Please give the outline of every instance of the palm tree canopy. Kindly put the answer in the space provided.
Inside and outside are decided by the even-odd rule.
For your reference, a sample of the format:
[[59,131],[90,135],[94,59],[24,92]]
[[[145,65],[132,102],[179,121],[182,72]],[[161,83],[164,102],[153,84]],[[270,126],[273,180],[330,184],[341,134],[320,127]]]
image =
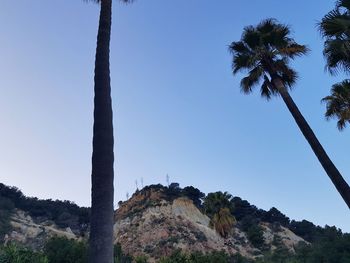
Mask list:
[[350,71],[350,0],[341,0],[336,2],[336,6],[335,9],[326,14],[318,25],[321,35],[325,38],[324,49],[323,53],[326,59],[326,67],[331,74],[336,74],[339,70]]
[[229,208],[221,208],[213,217],[210,222],[211,226],[213,226],[216,231],[223,237],[227,237],[232,231],[232,229],[233,225],[237,222],[235,218],[231,213]]
[[260,85],[261,89],[261,95],[268,99],[273,95],[279,94],[271,82],[272,78],[278,77],[286,87],[291,88],[297,79],[297,74],[289,65],[289,61],[297,57],[304,55],[308,52],[308,48],[295,42],[290,36],[290,28],[286,25],[280,24],[274,19],[267,19],[255,26],[251,26],[245,27],[240,41],[232,42],[229,49],[233,56],[232,67],[233,75],[241,71],[248,72],[248,75],[241,80],[241,88],[244,93],[251,93],[253,87]]
[[338,118],[337,126],[339,130],[345,129],[346,124],[350,124],[350,80],[345,80],[340,83],[334,84],[331,90],[331,95],[327,96],[321,100],[326,103],[326,111],[325,115],[327,119],[332,118]]

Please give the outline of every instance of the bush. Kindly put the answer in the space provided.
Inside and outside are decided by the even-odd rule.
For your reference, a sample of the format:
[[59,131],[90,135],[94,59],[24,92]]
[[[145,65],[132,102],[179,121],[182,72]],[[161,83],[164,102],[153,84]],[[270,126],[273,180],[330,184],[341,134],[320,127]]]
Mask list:
[[87,244],[84,242],[80,242],[62,237],[54,237],[47,242],[44,248],[44,252],[48,259],[50,263],[88,263],[87,248]]
[[24,248],[19,247],[13,244],[9,244],[9,245],[0,248],[0,263],[47,263],[49,262],[47,258],[42,253],[34,252]]
[[14,209],[14,205],[12,201],[11,200],[0,195],[0,244],[5,235],[6,234],[10,232],[12,227],[11,226],[10,222],[11,214],[12,214]]
[[247,231],[247,235],[248,239],[255,247],[260,248],[261,248],[264,243],[263,230],[261,226],[257,225],[252,225],[254,226],[249,227]]

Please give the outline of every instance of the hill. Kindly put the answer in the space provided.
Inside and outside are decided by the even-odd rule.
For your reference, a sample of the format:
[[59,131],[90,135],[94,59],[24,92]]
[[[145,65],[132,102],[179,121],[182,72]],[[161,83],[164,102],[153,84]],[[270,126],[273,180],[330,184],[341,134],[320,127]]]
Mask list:
[[[206,195],[192,186],[180,188],[178,184],[174,183],[167,187],[160,185],[152,185],[136,191],[128,201],[118,203],[119,207],[115,212],[115,224],[114,228],[115,242],[125,254],[135,258],[146,256],[149,262],[156,262],[165,257],[170,257],[175,254],[181,252],[178,256],[194,253],[208,254],[220,251],[229,256],[240,255],[249,260],[263,260],[275,257],[295,258],[304,252],[304,257],[327,256],[330,250],[335,258],[337,253],[344,258],[350,258],[350,249],[343,244],[350,244],[350,237],[335,227],[319,227],[305,220],[299,222],[290,219],[275,208],[265,211],[238,197],[232,197],[229,193],[217,192]],[[4,244],[14,242],[38,251],[42,250],[48,240],[56,236],[83,242],[88,238],[89,218],[89,208],[82,208],[71,202],[65,201],[41,200],[25,197],[19,189],[0,184],[0,238]],[[284,261],[265,261],[269,262],[286,262]],[[344,262],[342,261],[323,261],[327,262]]]

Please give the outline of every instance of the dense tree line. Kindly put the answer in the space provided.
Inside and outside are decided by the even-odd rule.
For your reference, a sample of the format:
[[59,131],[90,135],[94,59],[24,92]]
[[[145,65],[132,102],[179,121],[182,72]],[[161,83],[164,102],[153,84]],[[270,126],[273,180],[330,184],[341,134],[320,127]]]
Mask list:
[[[70,227],[75,232],[83,230],[88,226],[90,210],[89,208],[81,207],[70,201],[50,200],[52,199],[43,200],[33,197],[26,197],[17,187],[9,187],[0,183],[0,213],[5,213],[2,211],[7,211],[5,215],[11,212],[13,208],[17,208],[27,212],[38,220],[52,220],[60,227]],[[1,216],[0,223],[0,234],[2,229],[1,224],[2,219],[7,221],[8,216],[5,217]]]

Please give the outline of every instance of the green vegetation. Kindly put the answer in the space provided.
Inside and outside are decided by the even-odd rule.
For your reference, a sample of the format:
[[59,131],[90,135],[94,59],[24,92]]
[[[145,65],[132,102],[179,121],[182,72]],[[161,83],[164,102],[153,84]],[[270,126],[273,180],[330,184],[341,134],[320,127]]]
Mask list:
[[25,248],[17,247],[17,246],[13,244],[9,244],[8,246],[4,247],[0,247],[0,263],[47,263],[49,262],[46,256],[43,254],[39,252],[35,252]]
[[14,208],[14,206],[13,202],[9,199],[5,197],[0,194],[0,241],[4,239],[5,234],[9,233],[11,229],[10,220],[10,218]]
[[[326,59],[326,67],[332,75],[336,74],[339,70],[349,74],[350,68],[350,51],[349,47],[350,39],[349,29],[350,15],[350,5],[348,0],[341,0],[336,2],[335,9],[326,14],[318,26],[323,37],[325,38],[323,55]],[[339,130],[343,130],[350,121],[350,80],[348,79],[332,85],[331,94],[321,100],[326,103],[326,111],[325,115],[327,119],[334,118],[338,119],[337,126]]]
[[236,219],[232,215],[229,209],[230,208],[221,208],[218,213],[214,214],[214,215],[210,222],[211,224],[218,233],[223,237],[227,238],[232,231],[233,226],[236,222]]
[[65,238],[61,237],[54,237],[47,242],[44,248],[44,253],[48,259],[50,263],[83,263],[88,262],[87,251],[87,244],[84,242],[79,242]]
[[[290,219],[274,207],[267,211],[260,209],[246,201],[227,193],[220,192],[210,193],[206,196],[196,188],[192,187],[181,188],[173,184],[172,188],[159,185],[146,187],[138,193],[145,194],[147,189],[159,190],[163,196],[172,200],[178,197],[187,197],[196,202],[197,206],[211,218],[211,223],[218,233],[225,237],[229,236],[234,225],[245,232],[251,244],[265,253],[264,257],[255,262],[304,262],[309,263],[318,262],[345,262],[350,256],[350,234],[345,234],[335,227],[328,226],[324,227],[316,226],[307,220],[295,221]],[[11,244],[9,246],[0,248],[0,263],[9,262],[68,263],[72,262],[79,263],[87,262],[88,252],[87,243],[55,237],[49,240],[40,254]],[[53,211],[64,211],[75,214],[75,221],[80,213],[79,207],[69,202],[46,200],[41,200],[26,197],[16,188],[7,187],[0,184],[0,210],[1,214],[0,221],[0,229],[3,236],[10,228],[9,220],[14,208],[18,206],[28,208],[27,212],[32,215],[42,215],[38,220],[43,220],[48,217],[55,219]],[[311,244],[300,244],[295,249],[295,254],[289,252],[277,238],[272,244],[278,248],[271,254],[269,247],[264,242],[261,224],[265,222],[270,223],[272,228],[278,231],[284,226]],[[199,253],[186,254],[177,250],[172,256],[163,258],[161,262],[250,262],[243,258],[238,256],[233,257],[221,252],[217,252],[204,255]],[[147,257],[141,255],[134,258],[124,253],[119,244],[114,247],[114,259],[115,263],[147,262]],[[177,243],[177,237],[171,237],[168,242]],[[197,241],[205,240],[205,236],[198,234]],[[60,219],[70,221],[70,216],[66,215]]]
[[231,256],[223,252],[214,252],[206,254],[200,253],[201,252],[196,252],[189,254],[182,253],[181,250],[176,250],[171,256],[162,258],[159,262],[160,263],[246,263],[251,262],[238,255]]
[[205,194],[198,189],[192,186],[188,186],[182,189],[179,185],[178,183],[172,183],[167,187],[160,184],[154,185],[145,186],[141,191],[137,190],[136,193],[140,193],[143,194],[150,190],[151,189],[163,193],[163,198],[168,201],[170,202],[180,197],[186,197],[191,200],[192,200],[194,205],[200,209],[202,208],[202,201],[205,196]]
[[[273,252],[268,252],[261,258],[254,260],[256,261],[249,260],[239,255],[229,255],[226,253],[217,251],[206,254],[195,252],[187,254],[179,250],[175,251],[171,256],[162,258],[158,263],[317,263],[321,262],[330,263],[348,263],[350,258],[350,234],[343,234],[334,228],[329,227],[324,231],[328,232],[311,245],[300,243],[295,249],[295,253],[292,253],[282,246],[280,246]],[[0,263],[87,263],[87,247],[86,243],[65,239],[67,238],[53,238],[47,243],[43,252],[36,252],[11,244],[5,247],[0,247]],[[114,247],[114,263],[129,263],[133,262],[140,263],[148,263],[146,255],[133,258],[123,253],[119,244]]]
[[1,212],[0,221],[0,238],[2,233],[6,227],[6,223],[14,207],[23,210],[40,221],[51,220],[55,222],[58,226],[63,228],[70,227],[74,233],[82,233],[88,228],[89,220],[90,208],[80,207],[70,201],[60,201],[58,200],[54,201],[50,199],[46,200],[39,200],[38,198],[26,197],[17,187],[9,187],[0,183],[0,214]]

